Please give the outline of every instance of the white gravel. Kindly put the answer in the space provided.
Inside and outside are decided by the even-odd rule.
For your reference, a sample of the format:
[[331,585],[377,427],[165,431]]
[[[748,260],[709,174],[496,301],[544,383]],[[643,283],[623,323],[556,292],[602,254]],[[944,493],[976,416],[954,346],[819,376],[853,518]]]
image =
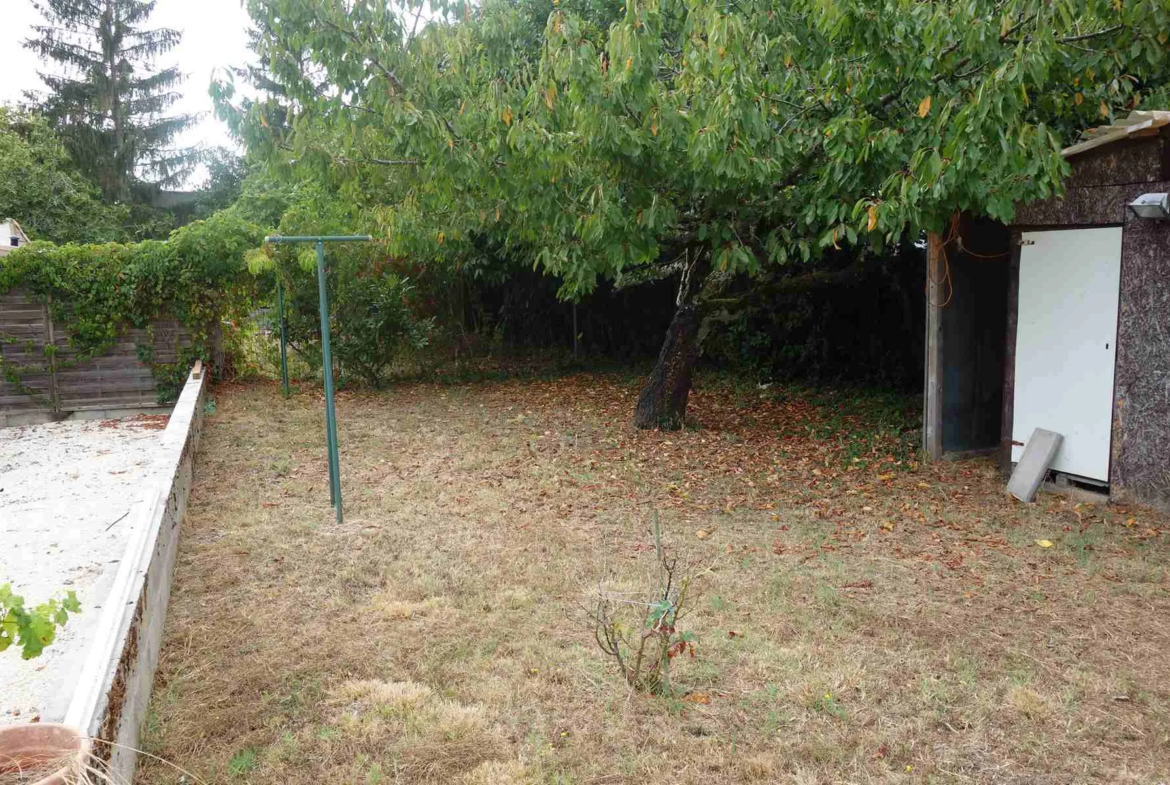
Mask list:
[[46,721],[60,721],[68,705],[80,666],[134,524],[160,444],[160,421],[127,419],[104,421],[74,421],[0,429],[0,584],[11,583],[15,592],[34,605],[72,588],[78,595],[83,613],[72,616],[53,644],[38,657],[25,662],[14,647],[0,655],[0,724],[27,721],[34,716]]

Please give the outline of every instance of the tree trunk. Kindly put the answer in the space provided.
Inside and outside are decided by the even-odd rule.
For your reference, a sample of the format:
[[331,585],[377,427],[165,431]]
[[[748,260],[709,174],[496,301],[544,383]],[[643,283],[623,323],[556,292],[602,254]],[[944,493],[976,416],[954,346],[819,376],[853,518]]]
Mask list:
[[[642,389],[635,412],[634,426],[644,429],[678,430],[683,426],[692,377],[704,336],[713,323],[728,321],[726,307],[747,297],[720,299],[720,295],[730,282],[731,276],[720,271],[708,272],[708,257],[698,251],[684,268],[676,301],[678,305],[656,364]],[[838,270],[819,270],[796,276],[787,276],[768,282],[760,282],[752,287],[750,295],[756,298],[807,292],[838,286],[857,286],[867,284],[872,272],[872,258],[863,252],[849,267]],[[722,317],[715,311],[716,307],[724,310]]]
[[657,363],[643,386],[637,405],[634,418],[635,426],[643,429],[660,428],[666,430],[676,430],[683,427],[693,371],[699,356],[700,343],[698,338],[701,319],[699,304],[693,302],[685,302],[678,307],[669,327]]

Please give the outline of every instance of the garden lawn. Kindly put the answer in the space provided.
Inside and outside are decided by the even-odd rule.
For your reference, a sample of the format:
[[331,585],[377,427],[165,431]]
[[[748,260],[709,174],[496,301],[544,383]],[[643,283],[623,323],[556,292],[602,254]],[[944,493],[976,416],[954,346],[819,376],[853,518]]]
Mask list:
[[[199,450],[144,747],[208,783],[631,783],[794,782],[1003,783],[1156,782],[1170,779],[1170,522],[1145,508],[1096,505],[1044,493],[1033,506],[1011,501],[991,461],[918,466],[916,413],[897,398],[704,381],[691,399],[692,428],[675,433],[639,432],[628,426],[639,379],[581,374],[559,378],[397,386],[382,395],[343,393],[338,402],[345,522],[338,527],[329,508],[320,395],[308,389],[285,402],[272,384],[220,387]],[[587,611],[603,579],[630,587],[649,579],[655,561],[650,526],[657,512],[669,550],[694,563],[701,593],[684,627],[699,636],[695,656],[674,658],[675,697],[634,694],[595,642]],[[180,771],[149,759],[140,764],[139,783],[179,783]]]

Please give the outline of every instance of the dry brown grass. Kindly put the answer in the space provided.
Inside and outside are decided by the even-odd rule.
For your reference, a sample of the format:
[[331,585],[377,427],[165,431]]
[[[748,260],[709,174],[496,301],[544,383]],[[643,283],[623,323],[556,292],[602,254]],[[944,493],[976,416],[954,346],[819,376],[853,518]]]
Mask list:
[[[529,783],[891,782],[1148,783],[1170,780],[1170,589],[1168,523],[1147,509],[1085,506],[1048,494],[1032,507],[1010,502],[988,462],[915,467],[901,450],[915,438],[889,422],[790,393],[700,389],[691,408],[702,428],[672,434],[635,432],[626,425],[637,382],[581,375],[557,380],[493,382],[461,386],[403,385],[381,396],[342,394],[338,413],[347,520],[337,528],[329,511],[319,397],[305,394],[284,402],[271,384],[221,389],[199,452],[146,741],[148,748],[211,782],[334,783]],[[633,695],[596,646],[581,607],[605,575],[638,576],[653,563],[646,524],[656,508],[671,546],[715,566],[707,595],[689,622],[700,638],[697,659],[679,658],[673,679],[691,693],[671,699]],[[147,761],[138,782],[175,783],[175,773]]]

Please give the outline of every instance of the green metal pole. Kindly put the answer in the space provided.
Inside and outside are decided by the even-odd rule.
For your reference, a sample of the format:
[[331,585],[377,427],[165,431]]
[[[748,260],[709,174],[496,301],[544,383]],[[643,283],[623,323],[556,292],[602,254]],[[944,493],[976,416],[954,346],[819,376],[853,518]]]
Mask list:
[[287,361],[287,350],[286,327],[285,313],[282,282],[277,276],[277,288],[279,319],[280,345],[281,373],[282,393],[285,398],[289,398],[289,383]]
[[341,491],[334,397],[334,386],[330,340],[328,295],[323,242],[319,239],[316,244],[323,359],[323,369],[326,403],[326,412],[327,442],[331,487],[331,501],[334,506],[338,524],[342,523],[342,495]]
[[[334,391],[333,368],[330,343],[328,294],[324,258],[324,242],[368,242],[373,239],[368,235],[273,236],[265,237],[265,243],[298,243],[311,242],[316,244],[323,359],[323,373],[326,397],[326,420],[328,465],[330,477],[330,500],[335,509],[337,523],[342,523],[342,501]],[[281,310],[282,346],[282,381],[287,396],[287,363],[285,351],[285,321],[283,317],[283,295],[278,279],[278,298]]]

